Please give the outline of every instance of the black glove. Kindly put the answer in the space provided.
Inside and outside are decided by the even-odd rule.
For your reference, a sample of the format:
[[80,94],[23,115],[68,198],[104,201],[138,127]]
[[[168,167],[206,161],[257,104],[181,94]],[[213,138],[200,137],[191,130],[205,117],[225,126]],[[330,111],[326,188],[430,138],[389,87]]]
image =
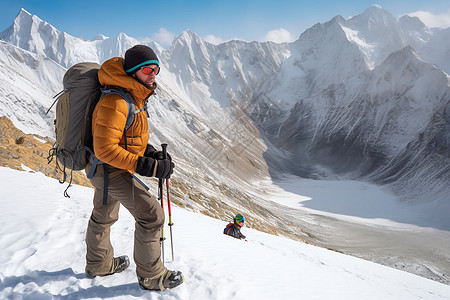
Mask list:
[[[145,157],[149,157],[154,159],[161,160],[163,159],[163,152],[161,151],[159,151],[151,145],[149,144],[148,143],[145,151],[144,154]],[[167,153],[167,159],[171,161],[172,161],[172,159],[169,153]]]
[[[143,176],[152,177],[153,175],[157,178],[164,178],[169,179],[173,172],[173,168],[175,167],[174,163],[167,159],[156,160],[152,158],[148,157],[139,157],[137,164],[136,171],[139,174]],[[155,165],[156,167],[156,173],[155,170]]]

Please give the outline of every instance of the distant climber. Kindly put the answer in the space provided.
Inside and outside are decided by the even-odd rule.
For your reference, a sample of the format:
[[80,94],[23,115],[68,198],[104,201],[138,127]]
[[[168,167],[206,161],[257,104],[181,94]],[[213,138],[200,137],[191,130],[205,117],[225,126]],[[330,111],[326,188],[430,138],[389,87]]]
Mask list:
[[227,225],[223,232],[224,234],[229,235],[235,238],[240,239],[244,239],[247,237],[241,233],[240,230],[244,225],[245,218],[241,214],[237,214],[234,218],[234,222]]

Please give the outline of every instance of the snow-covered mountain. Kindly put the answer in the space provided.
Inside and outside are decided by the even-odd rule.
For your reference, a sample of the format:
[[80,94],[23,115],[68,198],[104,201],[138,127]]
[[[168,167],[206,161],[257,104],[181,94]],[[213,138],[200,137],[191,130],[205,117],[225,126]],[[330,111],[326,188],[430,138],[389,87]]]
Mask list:
[[123,53],[130,47],[138,43],[138,41],[123,34],[113,39],[98,35],[93,41],[89,41],[79,38],[73,37],[64,32],[58,30],[50,24],[33,15],[29,14],[26,10],[22,9],[15,19],[12,25],[0,34],[1,39],[20,48],[47,58],[53,60],[62,66],[67,68],[80,61],[103,61],[119,53]]
[[[283,44],[235,41],[214,45],[188,30],[178,36],[168,50],[153,42],[147,44],[157,51],[163,69],[158,77],[157,95],[151,99],[150,114],[151,143],[168,142],[170,152],[178,158],[174,179],[180,188],[176,191],[181,203],[195,210],[222,217],[232,208],[251,214],[262,228],[268,222],[297,238],[314,239],[299,228],[309,227],[300,220],[287,220],[284,211],[260,196],[254,197],[255,183],[265,179],[281,180],[286,173],[315,179],[346,179],[372,181],[391,191],[408,206],[420,208],[421,213],[413,224],[450,231],[448,212],[450,208],[450,107],[450,29],[429,29],[419,19],[406,16],[399,19],[375,4],[359,15],[348,19],[338,16],[323,24],[316,24],[304,32],[296,42]],[[53,101],[52,97],[62,89],[62,76],[67,68],[80,61],[102,62],[113,56],[123,55],[126,49],[141,42],[122,33],[116,37],[97,36],[90,41],[70,36],[22,9],[11,26],[0,34],[0,116],[8,116],[20,130],[45,136],[53,136],[54,110],[45,114]]]
[[[278,98],[292,104],[289,111],[285,110],[284,118],[275,118],[270,126],[274,128],[271,141],[278,146],[289,151],[300,162],[293,166],[292,173],[299,169],[302,175],[319,172],[318,165],[334,174],[352,178],[363,178],[382,184],[387,184],[404,200],[421,202],[436,201],[445,206],[449,204],[448,185],[450,178],[450,150],[449,121],[450,97],[448,67],[450,42],[444,38],[446,30],[429,30],[418,19],[403,17],[400,21],[378,6],[372,6],[362,14],[346,20],[338,16],[329,22],[316,25],[306,31],[291,47],[297,51],[284,63],[292,69],[297,68],[295,80],[286,80],[286,74],[280,73],[281,88],[271,90],[268,97],[273,100]],[[433,55],[439,44],[439,55]],[[444,213],[439,218],[446,218]]]

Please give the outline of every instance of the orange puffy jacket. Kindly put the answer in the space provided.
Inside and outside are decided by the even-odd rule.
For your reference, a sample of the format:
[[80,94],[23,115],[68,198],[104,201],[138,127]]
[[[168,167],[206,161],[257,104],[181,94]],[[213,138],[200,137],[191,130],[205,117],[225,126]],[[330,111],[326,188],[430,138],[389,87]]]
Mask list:
[[[146,111],[142,111],[135,115],[134,121],[126,133],[127,139],[127,150],[125,150],[125,143],[123,133],[128,113],[128,107],[126,101],[118,95],[114,94],[110,94],[102,98],[97,104],[93,113],[92,122],[92,126],[94,153],[100,160],[117,168],[123,169],[134,173],[136,169],[138,157],[143,155],[147,145],[149,134]],[[126,74],[123,67],[123,58],[119,57],[114,57],[103,63],[98,73],[99,80],[102,86],[116,86],[124,88],[133,96],[135,104],[137,110],[141,109],[146,103],[148,97],[154,93],[153,91]]]

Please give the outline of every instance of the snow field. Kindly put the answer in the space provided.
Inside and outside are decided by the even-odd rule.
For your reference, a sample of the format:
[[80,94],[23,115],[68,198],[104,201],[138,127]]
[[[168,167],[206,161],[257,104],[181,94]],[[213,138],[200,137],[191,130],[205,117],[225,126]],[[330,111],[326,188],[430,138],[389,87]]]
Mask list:
[[[165,225],[165,263],[169,269],[180,270],[186,275],[186,281],[180,287],[162,292],[150,292],[141,290],[137,284],[133,260],[129,269],[122,273],[88,280],[84,275],[85,253],[84,235],[91,208],[92,189],[74,185],[69,191],[71,199],[64,198],[62,194],[65,187],[56,180],[48,178],[39,173],[22,172],[0,167],[0,187],[4,196],[0,203],[0,268],[0,298],[27,299],[231,299],[239,298],[257,299],[450,299],[450,287],[421,277],[342,254],[245,228],[241,229],[249,241],[237,240],[221,234],[226,223],[173,206],[172,211],[175,261],[171,261],[170,240],[170,229]],[[122,207],[119,220],[112,228],[111,238],[117,255],[127,254],[132,258],[134,219]]]

